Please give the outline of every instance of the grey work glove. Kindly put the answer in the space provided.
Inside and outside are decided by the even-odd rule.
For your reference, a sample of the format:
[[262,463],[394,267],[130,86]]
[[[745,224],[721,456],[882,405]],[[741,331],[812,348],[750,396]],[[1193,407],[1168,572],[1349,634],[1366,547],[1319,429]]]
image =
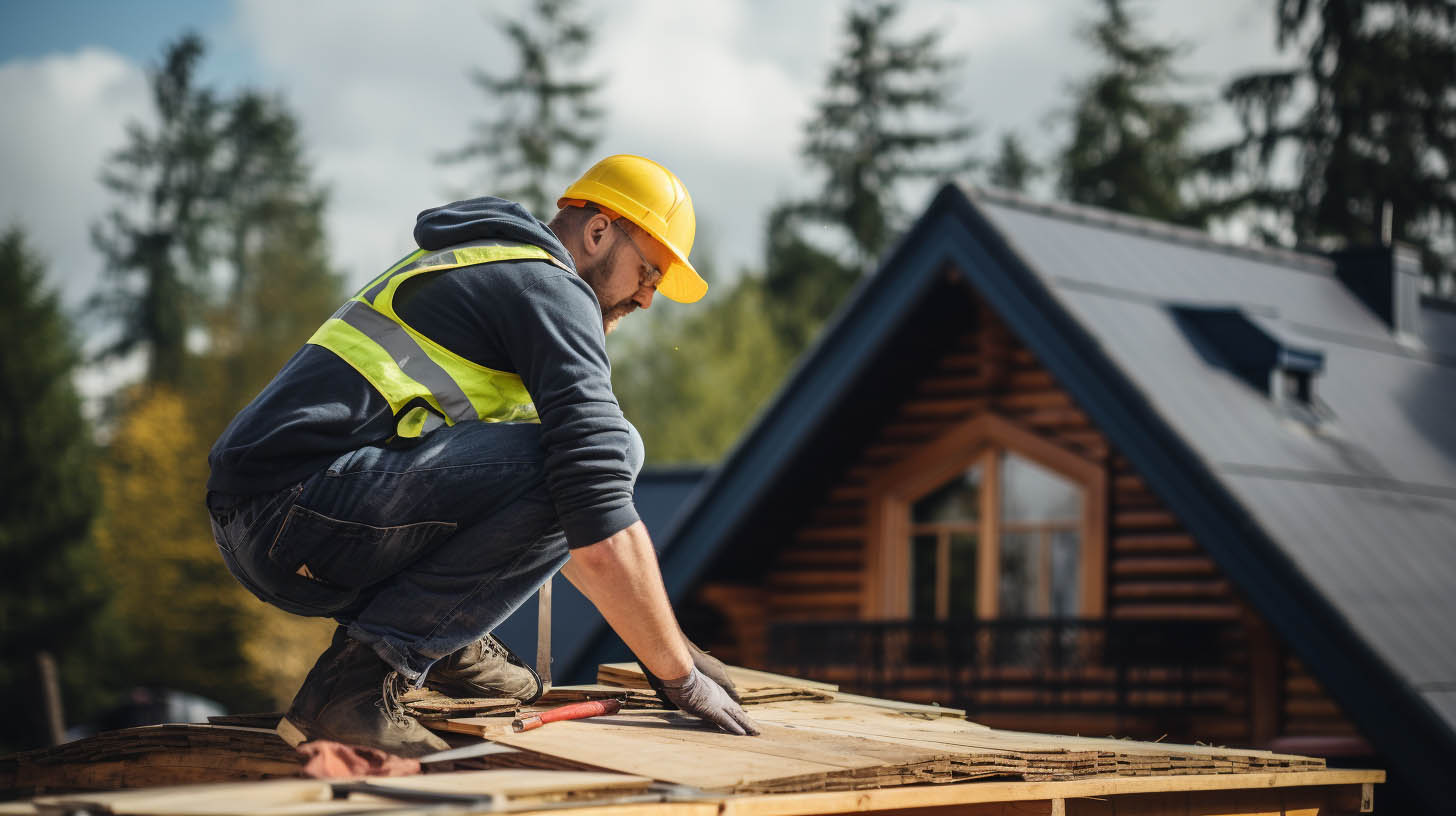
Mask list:
[[706,720],[729,734],[758,736],[759,730],[740,705],[732,700],[724,689],[695,667],[686,677],[676,682],[663,681],[662,691],[672,703],[685,712]]
[[[720,686],[734,702],[742,704],[742,700],[737,691],[735,684],[729,676],[725,664],[698,647],[690,640],[684,637],[684,641],[694,662],[694,667]],[[644,663],[638,662],[649,685],[657,694],[660,700],[670,708],[674,705],[664,691],[662,681],[651,672]]]

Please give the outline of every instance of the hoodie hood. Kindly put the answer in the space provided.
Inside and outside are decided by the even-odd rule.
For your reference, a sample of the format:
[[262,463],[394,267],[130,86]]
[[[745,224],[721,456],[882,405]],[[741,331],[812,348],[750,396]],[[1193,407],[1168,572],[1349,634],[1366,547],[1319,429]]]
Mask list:
[[551,230],[519,204],[502,198],[488,196],[455,202],[420,212],[413,235],[420,249],[434,251],[465,242],[489,239],[517,241],[540,247],[575,271],[573,259]]

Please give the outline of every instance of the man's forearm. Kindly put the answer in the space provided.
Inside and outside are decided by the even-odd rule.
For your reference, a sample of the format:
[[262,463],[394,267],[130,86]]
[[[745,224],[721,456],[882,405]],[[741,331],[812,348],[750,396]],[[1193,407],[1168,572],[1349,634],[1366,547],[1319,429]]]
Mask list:
[[682,679],[692,671],[694,665],[670,605],[651,540],[643,523],[639,521],[607,539],[575,550],[562,572],[596,607],[624,642],[647,668],[659,677],[669,680]]

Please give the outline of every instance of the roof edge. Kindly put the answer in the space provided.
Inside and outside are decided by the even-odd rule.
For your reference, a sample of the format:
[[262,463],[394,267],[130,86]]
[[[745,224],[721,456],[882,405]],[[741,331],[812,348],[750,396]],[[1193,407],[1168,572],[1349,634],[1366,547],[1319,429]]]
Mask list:
[[969,184],[959,184],[963,194],[973,202],[983,201],[1031,213],[1089,225],[1225,254],[1272,262],[1291,267],[1299,271],[1330,276],[1335,274],[1336,263],[1324,254],[1267,246],[1254,246],[1216,238],[1206,231],[1147,218],[1069,202],[1039,200],[1007,189]]

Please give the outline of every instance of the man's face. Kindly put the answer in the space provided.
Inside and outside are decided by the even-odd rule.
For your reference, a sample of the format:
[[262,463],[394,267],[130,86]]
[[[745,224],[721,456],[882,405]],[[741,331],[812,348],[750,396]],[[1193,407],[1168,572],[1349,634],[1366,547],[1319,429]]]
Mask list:
[[581,277],[591,286],[601,305],[605,333],[611,333],[623,317],[639,308],[649,308],[661,276],[660,270],[668,260],[665,250],[639,231],[631,230],[619,219],[611,223],[608,247],[604,254],[581,270]]

